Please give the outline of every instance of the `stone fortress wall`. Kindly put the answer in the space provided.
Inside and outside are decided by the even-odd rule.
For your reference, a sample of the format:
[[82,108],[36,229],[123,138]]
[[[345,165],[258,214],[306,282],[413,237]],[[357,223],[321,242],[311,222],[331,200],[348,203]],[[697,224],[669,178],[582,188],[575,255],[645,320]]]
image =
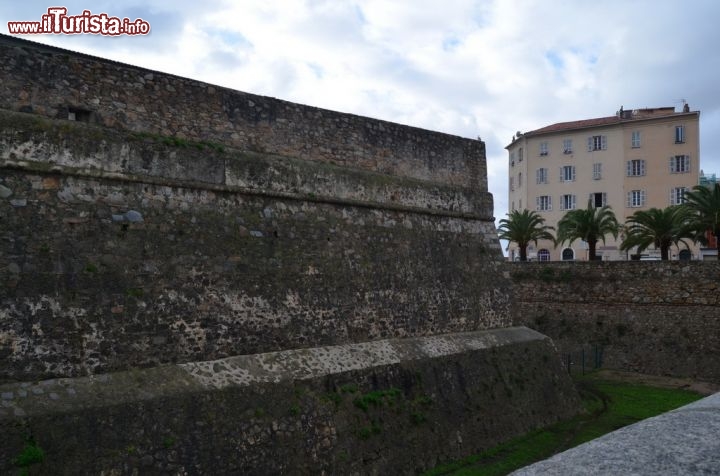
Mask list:
[[5,236],[0,268],[6,269],[0,342],[5,342],[1,379],[24,379],[77,375],[310,346],[503,327],[510,325],[505,279],[497,269],[502,260],[492,218],[492,197],[486,189],[484,146],[481,142],[253,95],[4,37],[0,43],[2,62],[0,159],[4,170],[1,203]]
[[[503,327],[510,324],[507,296],[502,290],[498,242],[491,221],[471,217],[490,207],[488,196],[461,189],[283,157],[164,143],[162,137],[124,136],[122,132],[91,125],[4,111],[1,115],[0,157],[4,166],[1,207],[4,227],[0,267],[5,268],[0,321],[0,337],[6,344],[0,375],[15,380],[77,375],[310,346]],[[457,204],[463,212],[448,211],[448,203]]]
[[577,412],[578,400],[549,339],[526,328],[511,328],[509,283],[494,225],[482,142],[244,93],[0,35],[0,440],[0,473],[15,471],[28,444],[41,446],[46,456],[30,469],[59,474],[355,474],[378,473],[413,474],[449,458],[457,458]]
[[598,344],[603,348],[603,366],[618,369],[658,375],[668,375],[720,382],[720,263],[709,261],[632,262],[518,263],[508,264],[513,285],[512,303],[515,324],[530,327],[551,337],[561,352],[571,353]]
[[27,112],[51,118],[67,119],[69,111],[76,119],[122,130],[185,138],[189,140],[214,142],[242,150],[289,156],[299,159],[345,166],[384,174],[464,187],[479,192],[488,192],[484,142],[364,117],[332,111],[239,91],[37,44],[30,46],[22,40],[4,36],[0,40],[0,55],[4,60],[0,68],[3,81],[0,87],[0,109]]

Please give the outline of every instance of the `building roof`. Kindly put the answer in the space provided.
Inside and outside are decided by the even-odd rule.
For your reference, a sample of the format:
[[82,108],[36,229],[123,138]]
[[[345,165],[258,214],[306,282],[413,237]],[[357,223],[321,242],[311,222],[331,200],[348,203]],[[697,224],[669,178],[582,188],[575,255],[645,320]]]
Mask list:
[[627,110],[620,109],[615,115],[611,116],[557,123],[521,134],[519,133],[508,147],[509,147],[517,140],[523,137],[539,135],[549,133],[615,125],[622,123],[689,114],[699,114],[699,111],[689,111],[687,104],[682,112],[675,112],[675,107],[664,107]]
[[589,119],[558,123],[525,133],[524,135],[531,135],[568,130],[616,124],[620,123],[621,119],[617,116],[613,116]]

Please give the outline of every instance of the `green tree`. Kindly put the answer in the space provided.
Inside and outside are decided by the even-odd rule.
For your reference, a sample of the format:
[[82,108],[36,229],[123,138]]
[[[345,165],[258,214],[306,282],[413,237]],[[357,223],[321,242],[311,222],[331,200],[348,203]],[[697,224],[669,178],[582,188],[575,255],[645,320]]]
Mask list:
[[527,261],[527,248],[530,242],[534,242],[537,247],[537,241],[543,239],[554,240],[553,235],[549,232],[555,228],[544,225],[545,220],[538,212],[526,210],[514,210],[507,214],[508,218],[500,220],[499,233],[499,238],[517,243],[520,251],[520,261]]
[[621,250],[628,250],[636,246],[638,254],[652,245],[661,250],[661,260],[669,260],[669,249],[672,244],[677,245],[681,242],[685,243],[684,238],[693,238],[693,233],[688,227],[689,210],[684,207],[678,206],[673,206],[662,209],[654,208],[644,211],[636,211],[626,222],[626,231],[627,235],[620,246]]
[[694,233],[695,240],[707,245],[707,233],[710,232],[716,239],[716,245],[718,252],[718,258],[720,261],[720,183],[715,183],[712,188],[698,185],[684,195],[685,201],[683,205],[691,214],[689,227]]
[[561,245],[566,241],[570,243],[577,239],[583,240],[588,243],[589,253],[589,260],[596,260],[596,248],[597,242],[601,240],[605,243],[605,236],[610,234],[616,239],[619,231],[619,225],[613,211],[608,205],[601,208],[596,208],[592,206],[592,202],[588,200],[588,205],[586,209],[578,209],[567,212],[558,223],[557,243]]

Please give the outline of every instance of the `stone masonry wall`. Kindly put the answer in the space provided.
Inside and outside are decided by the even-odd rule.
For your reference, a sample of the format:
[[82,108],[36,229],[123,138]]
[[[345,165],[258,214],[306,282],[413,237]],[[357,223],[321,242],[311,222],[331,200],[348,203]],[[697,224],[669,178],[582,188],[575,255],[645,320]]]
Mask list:
[[0,380],[18,380],[80,375],[177,362],[204,360],[292,348],[502,327],[510,324],[506,278],[502,276],[499,245],[491,216],[491,195],[452,186],[264,154],[251,154],[215,145],[181,142],[147,134],[129,134],[95,125],[42,118],[35,115],[4,112],[0,114],[0,281]]
[[31,474],[75,475],[198,474],[225,475],[418,474],[441,463],[474,454],[523,433],[573,415],[579,410],[579,399],[549,339],[528,329],[513,328],[421,338],[392,339],[366,343],[244,356],[89,377],[0,385],[0,474],[13,474],[19,470],[20,456],[30,448],[42,449],[44,457],[26,464]]
[[453,185],[460,185],[481,191],[488,191],[484,146],[482,142],[363,117],[331,111],[238,91],[5,36],[0,34],[0,109],[28,112],[54,118],[67,119],[70,111],[79,119],[116,128],[184,138],[192,140],[217,142],[243,150],[275,154]]
[[[261,97],[2,36],[0,40],[0,474],[29,469],[29,474],[415,474],[446,460],[463,457],[522,433],[578,412],[579,399],[548,338],[526,328],[510,328],[509,280],[495,229],[482,142]],[[43,458],[27,458],[34,448],[43,449]]]
[[512,295],[514,323],[530,327],[551,337],[561,352],[573,352],[590,344],[603,344],[603,366],[652,374],[688,377],[719,382],[720,373],[720,262],[664,262],[520,263],[507,264],[514,285]]

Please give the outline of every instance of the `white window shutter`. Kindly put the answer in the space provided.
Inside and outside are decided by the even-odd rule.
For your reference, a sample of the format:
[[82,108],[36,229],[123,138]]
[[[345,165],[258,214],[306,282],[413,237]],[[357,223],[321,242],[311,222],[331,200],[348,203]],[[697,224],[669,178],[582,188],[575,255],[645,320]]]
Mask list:
[[536,197],[536,210],[539,211],[540,209],[540,197]]
[[576,195],[572,195],[571,197],[572,207],[570,208],[575,209],[576,207]]
[[575,181],[576,179],[576,167],[574,166],[573,165],[571,169],[572,171],[572,181]]
[[675,163],[675,158],[672,156],[671,155],[669,162],[670,173],[674,173],[676,172]]
[[626,207],[627,206],[628,208],[632,207],[632,191],[631,191],[627,193]]
[[551,211],[552,211],[552,196],[548,196],[548,210]]
[[607,136],[603,135],[602,137],[601,135],[601,146],[602,150],[606,150],[607,148]]
[[602,206],[606,206],[607,204],[607,193],[603,192],[602,195]]
[[587,141],[587,149],[588,151],[592,151],[593,149],[593,138],[594,137],[590,136]]
[[559,169],[559,178],[560,182],[563,182],[564,180],[563,169],[562,165]]
[[645,206],[645,192],[646,191],[642,190],[640,192],[640,204],[641,206]]
[[645,160],[641,160],[640,163],[640,174],[641,176],[645,176]]
[[632,170],[632,161],[627,161],[627,169],[626,176],[631,176]]
[[690,172],[691,168],[691,160],[689,155],[685,156],[686,165],[686,169],[685,170],[686,172]]

